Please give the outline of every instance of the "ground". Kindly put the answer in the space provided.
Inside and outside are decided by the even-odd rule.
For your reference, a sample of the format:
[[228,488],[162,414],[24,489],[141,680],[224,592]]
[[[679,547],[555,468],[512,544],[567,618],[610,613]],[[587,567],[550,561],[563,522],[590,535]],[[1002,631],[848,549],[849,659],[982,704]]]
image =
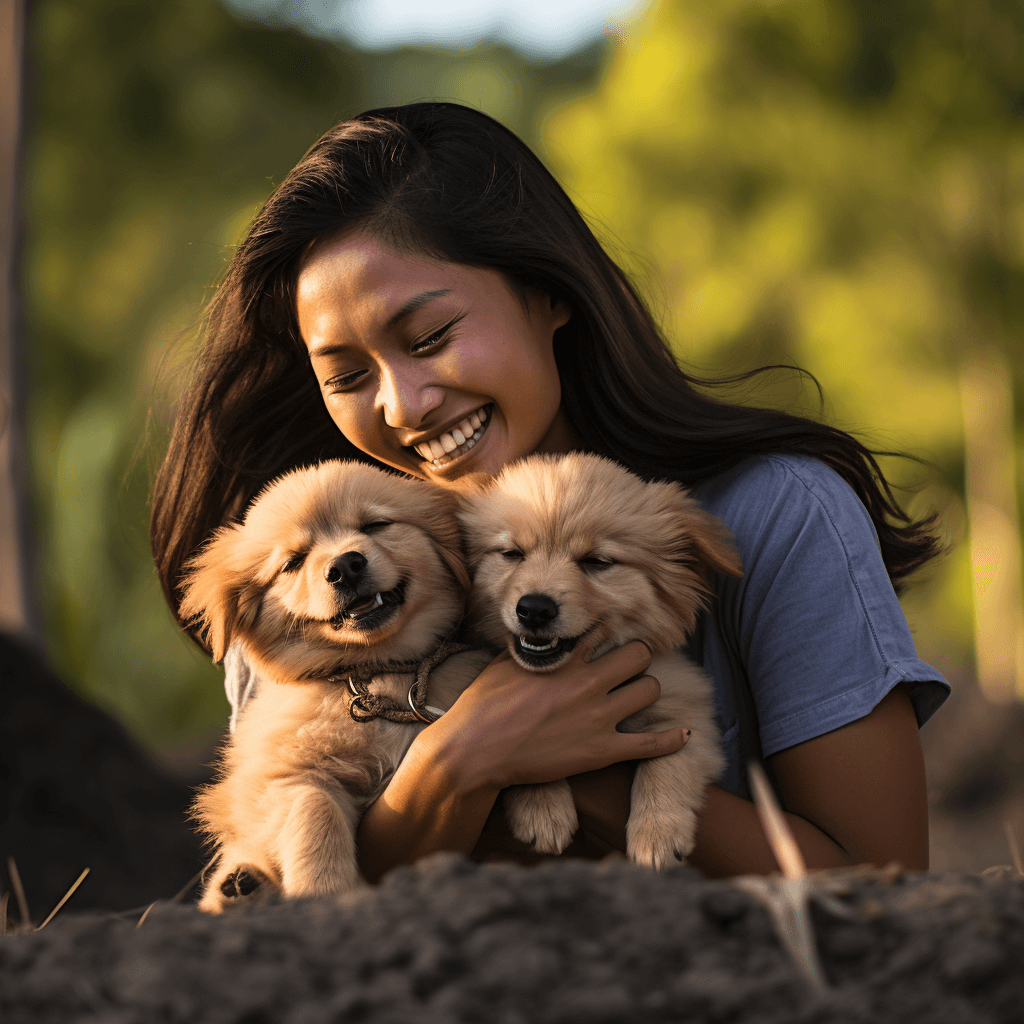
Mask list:
[[7,1024],[277,1024],[318,1024],[366,1021],[375,1024],[603,1024],[713,1021],[772,1024],[808,1022],[899,1022],[903,1024],[1008,1024],[1021,1021],[1024,994],[1024,881],[1002,877],[905,875],[890,881],[855,881],[840,901],[851,917],[814,909],[811,919],[829,989],[816,996],[780,944],[770,917],[755,900],[724,882],[707,882],[686,868],[662,876],[622,861],[561,861],[530,868],[472,863],[454,855],[437,855],[337,904],[314,901],[267,907],[223,918],[206,917],[187,904],[159,903],[138,928],[139,914],[66,913],[39,932],[0,938],[0,1018]]

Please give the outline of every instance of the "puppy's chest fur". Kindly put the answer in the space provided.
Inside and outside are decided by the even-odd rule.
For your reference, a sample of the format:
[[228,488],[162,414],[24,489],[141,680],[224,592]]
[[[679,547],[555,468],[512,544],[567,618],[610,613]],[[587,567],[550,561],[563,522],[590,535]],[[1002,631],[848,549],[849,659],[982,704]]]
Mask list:
[[[353,697],[344,681],[305,680],[298,682],[270,679],[262,686],[243,713],[224,759],[230,777],[243,767],[250,784],[259,786],[309,773],[329,775],[367,803],[379,795],[423,725],[396,723],[380,718],[359,722],[352,719],[349,709]],[[453,655],[431,672],[428,685],[428,703],[446,712],[492,657],[488,651],[474,650]],[[409,672],[376,674],[368,688],[371,693],[387,695],[404,708],[414,675]]]

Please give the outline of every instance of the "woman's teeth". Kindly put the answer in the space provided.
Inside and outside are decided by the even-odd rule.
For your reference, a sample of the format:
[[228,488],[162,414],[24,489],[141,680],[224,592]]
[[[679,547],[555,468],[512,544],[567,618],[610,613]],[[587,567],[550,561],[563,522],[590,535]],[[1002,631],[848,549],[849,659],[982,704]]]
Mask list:
[[436,467],[444,465],[463,454],[475,445],[485,431],[489,416],[488,407],[482,407],[461,422],[450,432],[446,432],[436,439],[416,445],[414,449],[422,458],[430,462]]

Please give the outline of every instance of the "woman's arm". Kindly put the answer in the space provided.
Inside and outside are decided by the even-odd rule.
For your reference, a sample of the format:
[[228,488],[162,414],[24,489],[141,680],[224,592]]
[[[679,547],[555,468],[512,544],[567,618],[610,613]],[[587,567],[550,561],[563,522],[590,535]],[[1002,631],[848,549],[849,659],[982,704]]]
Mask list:
[[651,677],[632,678],[650,666],[651,654],[642,643],[631,643],[588,663],[578,656],[556,671],[542,675],[521,670],[506,653],[495,659],[443,717],[419,734],[383,794],[362,816],[357,838],[361,872],[373,882],[390,868],[441,850],[471,853],[499,791],[509,785],[548,782],[622,761],[674,752],[686,742],[682,729],[655,733],[618,733],[615,724],[658,699],[661,686]]
[[[903,684],[893,689],[870,714],[833,731],[784,750],[766,759],[787,819],[809,869],[868,863],[883,865],[894,860],[913,870],[928,869],[928,822],[924,764],[915,713]],[[753,804],[713,785],[707,789],[690,863],[709,877],[767,873],[779,870]],[[625,820],[628,815],[632,765],[619,765],[572,781],[582,824],[618,849],[625,850]]]

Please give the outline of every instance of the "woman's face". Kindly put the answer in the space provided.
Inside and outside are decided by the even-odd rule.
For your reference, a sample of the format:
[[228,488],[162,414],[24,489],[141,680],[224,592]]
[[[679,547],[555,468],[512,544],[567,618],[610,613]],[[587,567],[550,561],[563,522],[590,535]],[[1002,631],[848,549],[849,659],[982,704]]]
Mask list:
[[553,333],[571,316],[568,306],[540,293],[518,294],[497,271],[400,255],[372,238],[358,232],[319,245],[303,265],[297,282],[297,320],[329,413],[343,434],[362,451],[397,469],[450,486],[467,473],[497,473],[507,462],[537,451],[560,451],[579,446],[561,406],[560,384],[553,354]]

